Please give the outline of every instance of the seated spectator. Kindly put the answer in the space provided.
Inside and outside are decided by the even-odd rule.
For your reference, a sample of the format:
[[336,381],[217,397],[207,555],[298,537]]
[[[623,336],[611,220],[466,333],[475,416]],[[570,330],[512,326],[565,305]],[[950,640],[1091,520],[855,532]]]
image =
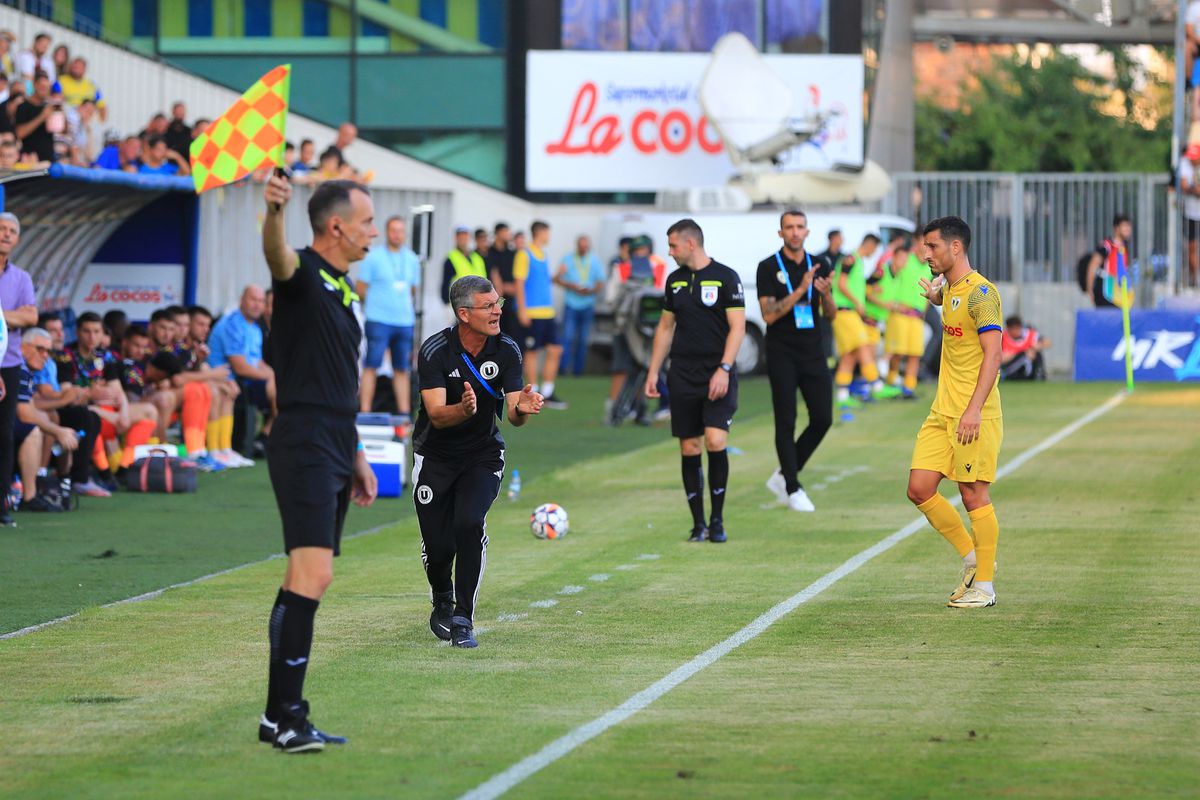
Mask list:
[[151,119],[145,128],[140,132],[139,137],[147,141],[151,136],[165,136],[168,128],[168,120],[165,114],[161,113],[157,113]]
[[234,423],[234,404],[240,390],[237,384],[229,379],[230,373],[228,366],[212,367],[208,364],[210,353],[207,343],[212,325],[212,315],[206,308],[196,305],[187,309],[188,325],[183,345],[189,356],[184,369],[207,381],[212,393],[212,398],[205,440],[207,452],[216,462],[226,467],[238,467],[253,466],[255,462],[242,456],[233,449],[232,442]]
[[314,176],[317,180],[321,181],[339,179],[343,162],[338,152],[331,148],[323,152],[320,157],[318,163]]
[[62,94],[65,102],[70,106],[78,107],[86,101],[92,101],[101,122],[107,121],[107,103],[101,91],[91,79],[86,77],[87,61],[81,57],[76,57],[70,62],[65,74],[59,73],[56,90]]
[[60,44],[53,49],[51,59],[54,65],[53,75],[58,76],[62,75],[66,72],[71,59],[69,48],[64,44]]
[[290,167],[294,174],[298,176],[310,173],[314,171],[316,167],[315,162],[315,146],[313,140],[305,138],[301,142],[299,148],[298,157],[293,161],[289,162]]
[[[51,99],[51,82],[49,77],[41,72],[33,82],[34,92],[17,108],[14,120],[16,137],[21,141],[21,155],[32,154],[41,162],[52,162],[54,158],[54,132],[52,128],[62,123],[62,100],[56,102]],[[56,120],[54,125],[50,124],[52,117]]]
[[110,340],[110,347],[115,353],[119,353],[122,340],[129,326],[129,321],[125,311],[118,309],[114,309],[105,313],[102,321],[104,329]]
[[21,81],[11,81],[8,86],[9,94],[2,107],[3,113],[0,113],[0,134],[10,137],[13,142],[17,143],[15,122],[17,110],[26,100],[25,84]]
[[3,73],[0,73],[0,104],[5,103],[8,99],[10,94],[9,87],[9,82],[7,74]]
[[76,110],[76,119],[70,126],[71,131],[68,151],[70,163],[82,167],[91,167],[95,160],[99,149],[99,135],[95,123],[96,105],[90,100],[84,100]]
[[1033,327],[1025,327],[1020,316],[1011,316],[1006,321],[1006,325],[1002,335],[1002,354],[1001,377],[1006,380],[1046,380],[1046,373],[1042,352],[1051,346],[1051,341],[1047,338],[1042,338]]
[[12,141],[4,141],[0,143],[0,170],[19,170],[28,169],[28,167],[19,161],[19,150],[16,143]]
[[94,312],[85,312],[76,319],[77,340],[74,345],[67,346],[59,360],[59,383],[70,383],[87,390],[92,403],[90,407],[102,420],[101,436],[102,442],[93,457],[102,465],[111,465],[107,456],[115,453],[119,446],[118,437],[124,435],[124,448],[118,466],[122,470],[133,464],[135,447],[149,442],[157,425],[157,412],[153,405],[142,403],[129,403],[120,384],[120,361],[109,351],[101,348],[104,335],[101,317]]
[[160,135],[152,135],[146,139],[146,149],[141,163],[137,170],[139,174],[147,174],[171,176],[176,175],[186,176],[190,174],[190,166],[187,160],[167,147],[166,141]]
[[0,71],[7,75],[15,78],[16,70],[12,49],[16,41],[16,37],[10,30],[0,30]]
[[275,376],[272,368],[263,361],[263,333],[257,322],[264,312],[266,298],[262,288],[255,285],[248,285],[242,295],[239,308],[227,314],[213,327],[209,341],[210,353],[209,364],[214,367],[228,366],[248,402],[268,415],[258,440],[265,445],[273,421],[276,396]]
[[16,58],[15,67],[23,81],[33,81],[38,72],[42,73],[50,77],[51,81],[57,77],[53,58],[49,53],[51,38],[49,34],[44,32],[36,34],[31,50],[20,52]]
[[[136,173],[140,164],[141,148],[141,140],[134,136],[127,136],[115,143],[107,145],[98,157],[95,164],[98,168],[115,170]],[[120,137],[116,131],[109,131],[105,137]]]
[[51,341],[50,357],[42,368],[33,374],[34,405],[64,427],[76,432],[83,431],[85,435],[80,440],[80,449],[70,463],[58,463],[58,474],[69,475],[66,482],[78,496],[107,497],[111,494],[93,478],[91,454],[100,438],[101,418],[88,408],[91,398],[88,390],[75,385],[60,385],[58,374],[58,360],[63,354],[64,327],[58,312],[46,312],[39,317],[37,327],[46,331]]
[[43,436],[59,445],[68,459],[74,455],[80,443],[76,432],[54,421],[49,415],[34,404],[34,373],[40,372],[48,363],[52,342],[48,332],[39,328],[28,328],[22,336],[21,348],[24,361],[17,396],[17,418],[13,431],[14,449],[22,484],[21,508],[33,511],[59,511],[63,509],[59,501],[40,493],[37,480],[39,471],[48,465],[50,454],[43,449]]
[[192,126],[186,122],[187,109],[184,101],[177,101],[172,105],[171,118],[168,123],[164,136],[168,149],[178,154],[186,160],[189,156],[192,139]]

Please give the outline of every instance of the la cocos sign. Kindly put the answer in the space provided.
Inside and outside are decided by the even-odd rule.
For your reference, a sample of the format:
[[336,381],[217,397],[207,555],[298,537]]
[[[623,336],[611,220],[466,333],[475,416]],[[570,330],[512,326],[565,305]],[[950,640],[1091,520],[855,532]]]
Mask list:
[[92,311],[102,314],[113,309],[123,309],[132,320],[147,320],[151,312],[166,305],[182,304],[185,275],[184,266],[175,264],[103,264],[93,263],[88,266],[79,281],[71,304],[77,313]]
[[[707,54],[536,52],[528,53],[526,159],[526,188],[535,191],[656,191],[661,189],[720,185],[735,173],[719,137],[706,118],[698,101],[699,85],[708,63]],[[819,111],[833,116],[829,127],[810,142],[783,155],[787,169],[827,169],[834,164],[862,164],[863,152],[862,110],[863,60],[856,56],[777,56],[766,56],[767,63],[793,88],[792,116],[803,117]]]

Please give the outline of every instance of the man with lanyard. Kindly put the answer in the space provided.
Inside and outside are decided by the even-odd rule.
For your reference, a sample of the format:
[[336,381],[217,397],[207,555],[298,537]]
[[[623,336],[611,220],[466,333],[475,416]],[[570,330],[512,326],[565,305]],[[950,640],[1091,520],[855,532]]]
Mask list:
[[499,330],[504,301],[487,278],[468,276],[453,283],[450,297],[457,324],[434,334],[422,344],[417,361],[421,403],[413,434],[414,464],[412,476],[413,494],[422,540],[422,558],[432,595],[431,632],[454,647],[476,648],[472,621],[487,560],[486,516],[499,491],[503,474],[505,445],[497,424],[502,418],[517,427],[542,410],[544,398],[527,383],[522,389],[522,358],[519,345]]
[[[662,314],[654,338],[644,391],[649,398],[659,397],[658,374],[669,352],[672,364],[668,374],[672,435],[680,440],[683,483],[693,521],[689,542],[724,542],[728,539],[723,522],[723,508],[728,477],[727,436],[737,405],[737,381],[733,365],[745,333],[744,289],[736,272],[706,255],[702,230],[693,219],[682,219],[667,229],[669,253],[680,267],[667,276]],[[705,526],[701,445],[707,448],[712,515]]]
[[421,281],[420,263],[414,251],[406,246],[407,232],[404,217],[392,216],[385,225],[386,244],[374,247],[361,264],[356,288],[365,305],[367,348],[361,382],[360,411],[367,412],[372,410],[375,394],[377,373],[385,353],[390,351],[391,357],[393,391],[398,415],[408,416],[411,412],[411,394],[409,378],[415,321],[415,301]]
[[443,278],[441,295],[443,302],[449,303],[449,292],[451,284],[455,281],[467,275],[474,275],[487,278],[487,268],[482,257],[475,251],[470,249],[470,241],[471,233],[470,229],[464,226],[458,226],[455,231],[455,247],[448,254],[443,266]]
[[269,621],[270,665],[266,708],[259,727],[259,738],[288,753],[313,752],[346,740],[322,733],[309,722],[303,687],[311,647],[315,612],[330,582],[349,502],[367,507],[376,497],[377,481],[357,438],[355,420],[358,407],[358,359],[362,334],[357,317],[358,299],[346,277],[351,264],[365,257],[376,234],[372,200],[365,186],[342,179],[324,182],[316,188],[307,204],[314,244],[298,252],[287,245],[282,211],[292,195],[287,178],[271,176],[265,191],[267,211],[263,227],[263,250],[272,275],[276,298],[272,318],[272,359],[276,369],[278,415],[269,444],[268,469],[282,520],[287,566]]
[[[767,487],[793,511],[812,512],[815,508],[797,477],[832,425],[832,380],[825,358],[821,332],[816,323],[818,306],[822,315],[832,317],[837,313],[831,294],[831,268],[803,250],[808,231],[806,214],[798,210],[787,210],[781,215],[779,235],[785,243],[779,251],[759,263],[756,279],[761,310],[766,324],[766,358],[775,422],[775,446],[780,466],[767,482]],[[800,436],[793,441],[797,416],[796,400],[798,390],[807,406],[808,424]]]

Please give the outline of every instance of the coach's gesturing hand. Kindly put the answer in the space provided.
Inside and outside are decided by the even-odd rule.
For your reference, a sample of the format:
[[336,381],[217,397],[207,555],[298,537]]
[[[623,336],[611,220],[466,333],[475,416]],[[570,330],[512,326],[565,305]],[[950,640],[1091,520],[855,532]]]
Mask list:
[[472,417],[476,413],[478,401],[470,382],[464,382],[464,389],[461,402],[462,408],[467,418]]

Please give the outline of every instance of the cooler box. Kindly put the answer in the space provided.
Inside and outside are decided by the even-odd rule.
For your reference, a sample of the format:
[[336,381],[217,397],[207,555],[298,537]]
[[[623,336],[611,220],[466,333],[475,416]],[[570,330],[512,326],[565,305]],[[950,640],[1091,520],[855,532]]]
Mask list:
[[363,439],[364,453],[378,479],[378,497],[400,497],[405,483],[404,474],[406,461],[404,443],[367,439]]
[[365,443],[370,440],[392,441],[395,437],[395,431],[391,416],[387,414],[365,413],[358,413],[356,420],[356,426],[359,438]]

